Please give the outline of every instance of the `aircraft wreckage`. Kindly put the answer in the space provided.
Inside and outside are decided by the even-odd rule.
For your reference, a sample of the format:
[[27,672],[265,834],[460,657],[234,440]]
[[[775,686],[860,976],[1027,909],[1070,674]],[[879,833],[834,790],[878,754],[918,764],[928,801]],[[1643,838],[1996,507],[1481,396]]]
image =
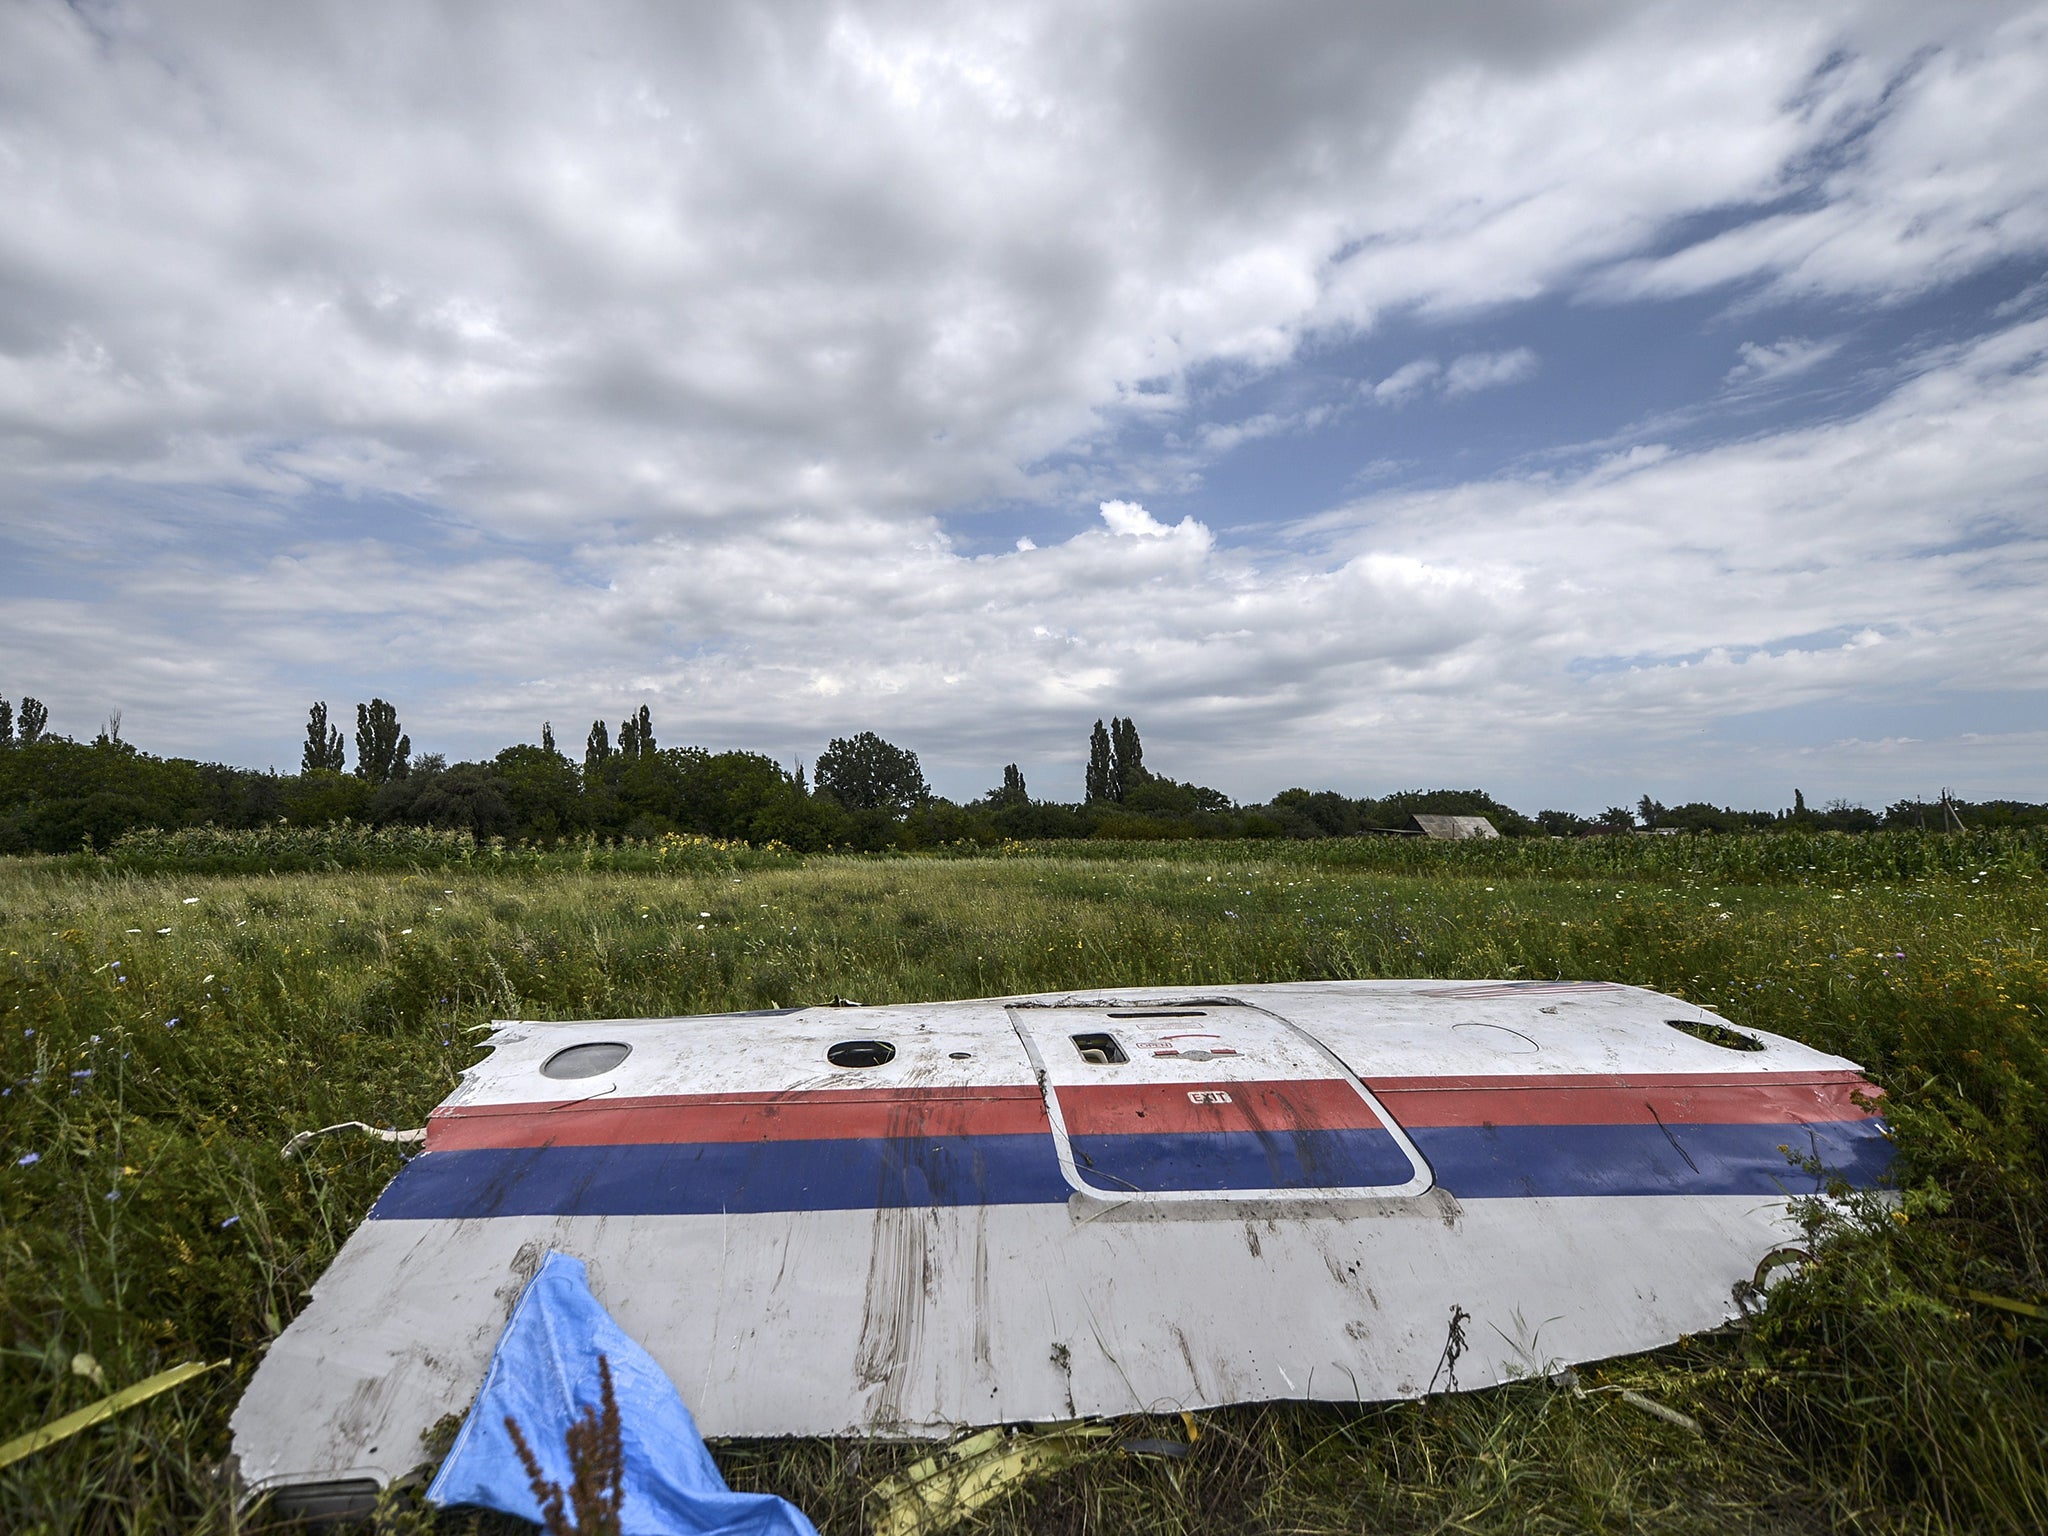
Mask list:
[[1760,1264],[1798,1235],[1787,1205],[1830,1177],[1875,1186],[1891,1149],[1857,1065],[1639,988],[1599,983],[1377,981],[1181,988],[646,1020],[500,1023],[485,1058],[429,1117],[423,1152],[406,1163],[263,1361],[232,1421],[242,1486],[302,1505],[344,1506],[429,1460],[421,1434],[471,1402],[513,1303],[550,1249],[585,1260],[593,1293],[675,1381],[706,1436],[943,1436],[965,1426],[1167,1411],[1263,1400],[1368,1401],[1471,1388],[1660,1345],[1725,1322]]

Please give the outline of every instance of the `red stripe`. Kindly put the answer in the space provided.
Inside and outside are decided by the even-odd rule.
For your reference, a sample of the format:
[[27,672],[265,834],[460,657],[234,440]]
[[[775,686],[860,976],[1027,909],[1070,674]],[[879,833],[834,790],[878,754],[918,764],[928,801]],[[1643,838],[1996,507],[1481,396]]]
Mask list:
[[1548,1087],[1394,1087],[1380,1082],[1371,1085],[1394,1118],[1404,1126],[1548,1125],[1705,1124],[1780,1124],[1859,1121],[1877,1112],[1854,1102],[1858,1092],[1869,1098],[1877,1090],[1849,1074],[1846,1081],[1823,1082],[1768,1079],[1751,1083],[1696,1080],[1581,1086],[1583,1080],[1554,1081]]
[[766,1094],[692,1095],[448,1107],[428,1116],[428,1150],[557,1145],[605,1145],[875,1139],[1049,1133],[1049,1123],[1036,1086],[1013,1087],[837,1091]]
[[[1342,1078],[1270,1082],[1156,1083],[1062,1085],[1057,1088],[1058,1104],[1070,1135],[1135,1133],[1159,1134],[1380,1128],[1381,1122],[1355,1088]],[[1228,1103],[1195,1102],[1190,1093],[1228,1093]]]
[[1824,1070],[1648,1074],[1551,1073],[1482,1075],[1436,1074],[1400,1077],[1366,1077],[1362,1079],[1373,1092],[1474,1089],[1490,1090],[1523,1089],[1551,1090],[1596,1087],[1636,1088],[1758,1084],[1777,1085],[1806,1084],[1844,1084],[1860,1087],[1870,1095],[1881,1093],[1853,1069]]
[[[1013,1085],[802,1090],[477,1104],[437,1108],[428,1120],[428,1149],[854,1139],[1041,1133],[1049,1127],[1037,1086]],[[1882,1092],[1851,1070],[1803,1073],[1594,1075],[1590,1074],[1374,1078],[1365,1081],[1400,1124],[1420,1127],[1497,1125],[1814,1123],[1861,1120],[1874,1112],[1854,1103],[1855,1094],[1876,1099]],[[1277,1082],[1087,1084],[1059,1088],[1062,1113],[1072,1134],[1168,1133],[1296,1128],[1373,1128],[1381,1122],[1344,1079]],[[1192,1091],[1228,1091],[1228,1105],[1193,1103]]]

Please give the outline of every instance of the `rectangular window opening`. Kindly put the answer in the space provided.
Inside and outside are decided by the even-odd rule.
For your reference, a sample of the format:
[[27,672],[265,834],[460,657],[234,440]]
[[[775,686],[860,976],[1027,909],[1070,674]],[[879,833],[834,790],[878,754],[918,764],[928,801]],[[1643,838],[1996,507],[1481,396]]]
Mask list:
[[1076,1034],[1070,1037],[1083,1060],[1099,1065],[1126,1064],[1129,1058],[1115,1036],[1106,1032]]

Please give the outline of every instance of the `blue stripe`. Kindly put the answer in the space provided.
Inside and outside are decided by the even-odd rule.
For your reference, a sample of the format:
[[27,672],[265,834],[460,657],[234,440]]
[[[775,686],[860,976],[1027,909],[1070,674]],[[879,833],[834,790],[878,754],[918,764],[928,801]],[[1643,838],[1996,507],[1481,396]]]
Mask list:
[[1375,1127],[1281,1132],[1145,1133],[1074,1136],[1071,1145],[1083,1182],[1105,1193],[1140,1192],[1309,1190],[1333,1188],[1400,1186],[1415,1176],[1410,1160],[1387,1130]]
[[1047,1134],[919,1138],[564,1146],[429,1152],[409,1162],[372,1208],[371,1219],[462,1219],[500,1216],[694,1214],[1062,1202],[1070,1195]]
[[[371,1219],[471,1219],[497,1216],[698,1214],[1061,1203],[1070,1195],[1047,1134],[930,1138],[567,1146],[429,1152],[410,1161],[372,1208]],[[1893,1153],[1876,1121],[1813,1125],[1553,1126],[1424,1127],[1410,1132],[1442,1188],[1465,1199],[1555,1196],[1752,1195],[1765,1197],[1815,1193],[1822,1181],[1790,1160],[1781,1146],[1862,1188],[1881,1182]],[[1408,1162],[1385,1131],[1301,1132],[1278,1138],[1249,1133],[1082,1137],[1073,1141],[1085,1180],[1105,1192],[1303,1189],[1399,1185],[1409,1178]]]
[[[1876,1120],[1816,1124],[1631,1125],[1423,1127],[1409,1134],[1431,1166],[1438,1185],[1461,1198],[1744,1194],[1764,1196],[1817,1193],[1828,1176],[1840,1176],[1856,1187],[1875,1187],[1889,1170],[1894,1150]],[[1820,1176],[1792,1162],[1817,1157],[1825,1174]]]

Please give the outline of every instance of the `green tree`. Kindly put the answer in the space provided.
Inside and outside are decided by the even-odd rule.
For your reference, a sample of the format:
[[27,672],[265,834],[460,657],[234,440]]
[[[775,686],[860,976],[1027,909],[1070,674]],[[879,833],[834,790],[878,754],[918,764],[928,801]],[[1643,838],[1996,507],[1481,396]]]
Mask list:
[[985,803],[993,808],[1030,804],[1023,774],[1017,764],[1009,764],[1004,767],[1002,785],[985,796]]
[[341,771],[347,766],[344,739],[338,727],[329,727],[327,703],[320,701],[310,706],[307,730],[307,739],[302,750],[301,773],[308,773],[323,770]]
[[19,712],[18,739],[20,744],[26,746],[32,745],[44,738],[49,712],[44,704],[32,696],[23,696]]
[[1152,777],[1143,766],[1142,747],[1133,721],[1127,718],[1112,719],[1110,730],[1111,765],[1110,772],[1110,797],[1120,802],[1128,800],[1135,791]]
[[285,782],[282,797],[284,815],[292,824],[309,826],[328,825],[345,819],[360,821],[368,816],[374,790],[366,780],[334,769],[321,769],[301,774]]
[[618,738],[619,755],[628,762],[635,761],[645,754],[652,754],[657,745],[652,729],[650,712],[646,705],[642,705],[636,716],[630,716],[620,724]]
[[374,698],[369,705],[358,704],[355,738],[357,753],[356,775],[375,787],[394,779],[406,776],[410,770],[410,740],[401,730],[394,706],[380,698]]
[[1101,802],[1113,799],[1113,760],[1110,734],[1099,718],[1095,723],[1090,737],[1089,754],[1085,777],[1085,800],[1089,802]]
[[0,698],[0,746],[13,746],[15,739],[14,711],[12,703],[4,698]]
[[851,811],[881,811],[898,818],[931,797],[916,754],[887,742],[872,732],[863,732],[850,739],[834,739],[814,764],[817,787]]
[[556,743],[553,735],[550,721],[544,721],[540,744],[541,751],[551,755],[558,755]]
[[607,725],[601,718],[593,722],[587,737],[584,758],[584,772],[586,784],[601,778],[604,766],[613,756]]
[[518,744],[498,753],[493,764],[501,793],[516,824],[516,835],[539,840],[550,840],[581,829],[585,822],[575,767],[552,748],[546,732],[541,746]]
[[424,758],[411,774],[391,779],[377,790],[371,805],[372,819],[380,824],[394,822],[469,831],[479,837],[506,836],[518,830],[507,787],[490,763],[459,763],[448,767]]

